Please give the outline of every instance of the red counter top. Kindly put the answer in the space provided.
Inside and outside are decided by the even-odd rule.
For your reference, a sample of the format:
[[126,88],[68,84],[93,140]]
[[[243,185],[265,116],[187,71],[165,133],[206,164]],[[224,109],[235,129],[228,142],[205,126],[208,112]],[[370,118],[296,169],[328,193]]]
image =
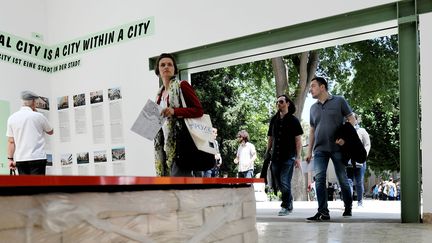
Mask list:
[[16,176],[0,175],[0,188],[35,187],[61,187],[76,186],[80,187],[91,186],[148,186],[155,185],[155,186],[162,185],[234,185],[256,183],[263,183],[265,179],[257,179],[253,178],[249,179],[243,178],[211,178],[189,177],[145,177],[123,176],[42,176],[24,176],[26,175]]

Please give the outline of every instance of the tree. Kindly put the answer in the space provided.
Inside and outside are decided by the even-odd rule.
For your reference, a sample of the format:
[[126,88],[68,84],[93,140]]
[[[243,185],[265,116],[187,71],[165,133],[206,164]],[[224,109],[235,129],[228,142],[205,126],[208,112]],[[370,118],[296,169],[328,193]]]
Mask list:
[[368,157],[368,163],[371,168],[378,173],[384,171],[399,171],[400,167],[399,163],[400,159],[399,154],[399,91],[398,68],[398,49],[397,35],[389,36],[350,44],[341,47],[347,52],[353,53],[351,61],[352,67],[355,71],[353,79],[345,82],[339,82],[337,89],[339,92],[344,93],[355,111],[362,116],[362,124],[370,134],[372,145],[370,153]]
[[[258,158],[255,164],[255,172],[260,171],[262,164],[262,157],[265,151],[269,113],[269,107],[274,106],[274,100],[271,95],[272,89],[269,83],[259,79],[265,77],[247,72],[258,70],[249,68],[248,64],[244,64],[236,67],[237,68],[230,67],[192,74],[192,85],[193,85],[206,113],[210,114],[213,126],[218,128],[220,148],[223,162],[221,170],[229,176],[232,177],[236,175],[236,166],[233,162],[239,144],[236,138],[238,131],[244,129],[248,131],[251,136],[251,142],[255,145],[258,154]],[[256,63],[257,66],[265,67],[265,63]],[[262,84],[256,85],[259,81]]]
[[[293,99],[297,108],[295,115],[299,118],[302,113],[310,81],[316,75],[323,76],[328,79],[330,87],[334,87],[330,92],[345,96],[355,111],[363,116],[363,124],[370,134],[372,139],[372,147],[369,157],[370,167],[379,171],[386,170],[398,170],[399,130],[399,122],[397,64],[397,38],[393,36],[379,38],[350,44],[305,52],[297,54],[249,63],[199,73],[192,75],[192,81],[203,104],[205,111],[211,115],[213,123],[218,127],[221,141],[222,155],[225,161],[224,168],[232,177],[235,173],[235,168],[231,162],[238,146],[235,139],[236,133],[241,129],[246,129],[252,136],[252,142],[256,145],[259,155],[264,154],[269,119],[275,112],[274,102],[279,94],[286,93]],[[259,156],[256,172],[260,168],[262,161]]]

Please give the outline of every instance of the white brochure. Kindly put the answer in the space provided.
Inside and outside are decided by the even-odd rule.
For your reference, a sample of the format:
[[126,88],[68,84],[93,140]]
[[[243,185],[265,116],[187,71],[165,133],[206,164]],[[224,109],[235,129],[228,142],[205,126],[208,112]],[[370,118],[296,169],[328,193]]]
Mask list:
[[163,125],[166,119],[161,115],[162,107],[157,104],[149,99],[138,116],[131,129],[134,132],[150,140],[152,140],[156,137],[157,133]]

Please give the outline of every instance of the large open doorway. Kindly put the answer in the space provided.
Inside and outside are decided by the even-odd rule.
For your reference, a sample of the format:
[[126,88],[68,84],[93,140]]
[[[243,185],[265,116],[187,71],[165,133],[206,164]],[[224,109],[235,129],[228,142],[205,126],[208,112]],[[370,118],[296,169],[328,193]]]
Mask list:
[[[399,87],[397,71],[397,35],[392,35],[300,53],[199,72],[191,74],[189,79],[194,87],[206,112],[212,117],[213,125],[218,129],[220,149],[224,163],[219,168],[221,176],[236,177],[237,165],[232,162],[238,147],[236,136],[237,132],[244,129],[249,132],[251,143],[255,145],[258,154],[254,172],[257,177],[261,173],[267,145],[267,133],[269,121],[276,111],[275,101],[278,93],[282,92],[293,99],[299,113],[295,114],[301,121],[304,132],[303,137],[303,145],[307,147],[309,130],[309,109],[314,100],[307,94],[309,77],[315,75],[329,77],[331,94],[345,96],[355,112],[363,117],[363,121],[358,124],[367,129],[373,141],[372,152],[365,167],[348,170],[359,174],[362,168],[366,171],[365,182],[358,184],[352,177],[354,203],[353,208],[356,218],[367,222],[379,220],[387,220],[400,221],[399,152]],[[313,166],[303,161],[301,169],[295,169],[292,184],[294,201],[315,201],[313,184]],[[343,210],[339,185],[331,162],[328,169],[329,199],[333,208],[339,211]],[[303,220],[308,213],[312,215],[317,208],[314,202],[315,207],[310,207],[311,203],[296,203],[304,212],[300,214],[295,214],[284,220],[293,221]],[[262,208],[258,220],[274,219],[270,209]],[[270,183],[267,189],[268,199],[280,200],[280,193],[272,189]],[[279,60],[284,64],[283,73],[288,73],[277,81],[278,66],[273,64]],[[300,70],[308,72],[306,80],[299,74]],[[281,92],[277,82],[281,82],[287,86]],[[366,188],[359,194],[355,188]],[[388,202],[386,207],[381,205],[385,201],[398,201]],[[380,212],[384,208],[393,210]],[[321,63],[314,67],[312,63]],[[376,186],[376,195],[372,195]],[[381,202],[372,202],[373,198]],[[274,217],[278,213],[273,212]]]
[[[401,175],[401,188],[403,192],[401,212],[402,222],[420,222],[420,177],[419,128],[419,90],[418,35],[418,14],[430,12],[432,7],[427,1],[405,1],[387,4],[367,9],[291,26],[284,28],[272,30],[252,35],[182,51],[176,53],[178,63],[182,70],[182,78],[189,77],[190,73],[202,71],[260,59],[286,55],[312,49],[316,49],[385,35],[399,33],[399,65],[400,97]],[[154,57],[150,61],[150,68],[154,63]]]

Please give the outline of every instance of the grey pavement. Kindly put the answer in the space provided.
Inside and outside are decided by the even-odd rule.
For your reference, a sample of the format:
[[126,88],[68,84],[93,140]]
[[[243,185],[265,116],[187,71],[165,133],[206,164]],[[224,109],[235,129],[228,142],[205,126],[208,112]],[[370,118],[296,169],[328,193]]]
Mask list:
[[[341,217],[344,209],[343,202],[344,201],[338,200],[336,201],[328,201],[328,207],[330,211],[331,222],[376,222],[397,223],[401,223],[400,214],[400,201],[390,201],[368,200],[364,200],[363,207],[359,208],[357,207],[357,202],[354,202],[352,212],[353,216],[348,218]],[[271,201],[269,202],[256,202],[257,212],[257,222],[306,222],[306,218],[314,215],[317,211],[318,205],[316,201],[294,201],[294,209],[292,213],[287,216],[276,216],[280,209],[280,201]]]
[[416,223],[405,224],[401,223],[400,208],[400,201],[387,201],[365,200],[363,208],[356,208],[354,202],[353,212],[353,216],[348,218],[342,217],[343,207],[343,201],[329,201],[329,207],[331,220],[327,222],[307,222],[305,219],[315,214],[317,209],[317,202],[294,202],[294,209],[292,213],[287,216],[276,216],[280,208],[280,202],[256,202],[257,211],[256,220],[257,220],[258,242],[270,243],[301,242],[335,243],[352,242],[383,243],[392,242],[403,243],[432,242],[432,224],[414,224]]

